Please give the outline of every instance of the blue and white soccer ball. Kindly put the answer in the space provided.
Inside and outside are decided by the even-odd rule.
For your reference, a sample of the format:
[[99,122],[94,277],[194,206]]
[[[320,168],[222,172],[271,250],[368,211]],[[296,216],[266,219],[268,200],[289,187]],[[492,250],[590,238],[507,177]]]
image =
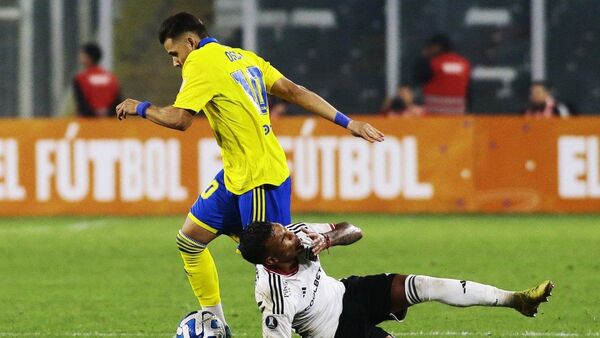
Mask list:
[[194,311],[185,316],[180,323],[177,329],[176,336],[173,338],[225,338],[226,333],[225,328],[221,320],[220,320],[212,313],[208,311],[201,311],[203,312]]

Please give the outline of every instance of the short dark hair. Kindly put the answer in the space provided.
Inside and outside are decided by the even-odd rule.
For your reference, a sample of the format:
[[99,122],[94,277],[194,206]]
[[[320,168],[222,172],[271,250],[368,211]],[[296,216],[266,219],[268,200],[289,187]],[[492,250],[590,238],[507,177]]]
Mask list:
[[255,222],[249,225],[242,233],[240,237],[239,249],[244,259],[254,264],[263,264],[266,257],[266,252],[267,250],[265,244],[266,240],[273,234],[273,224],[269,222],[260,222]]
[[93,64],[98,64],[102,58],[103,54],[101,49],[98,44],[92,42],[84,44],[81,48],[81,51],[90,57],[91,60]]
[[532,81],[530,86],[532,87],[535,86],[541,86],[545,88],[549,87],[548,86],[547,82],[546,82],[542,80],[534,80],[536,81]]
[[159,40],[162,45],[169,38],[174,39],[186,32],[192,32],[197,34],[201,39],[208,35],[205,25],[198,17],[186,12],[181,12],[167,18],[163,21],[159,30]]
[[448,35],[444,34],[435,34],[428,39],[426,43],[426,46],[438,46],[444,51],[451,51],[453,47],[452,42],[452,41]]

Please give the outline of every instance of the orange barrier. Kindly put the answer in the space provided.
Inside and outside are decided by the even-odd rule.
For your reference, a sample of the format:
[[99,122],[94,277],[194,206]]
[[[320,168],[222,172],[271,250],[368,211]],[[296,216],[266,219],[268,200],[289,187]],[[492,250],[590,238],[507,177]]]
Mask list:
[[[276,120],[272,126],[286,151],[293,174],[293,211],[379,212],[600,212],[599,144],[600,119],[589,118],[541,120],[537,119],[480,117],[411,119],[373,117],[368,120],[387,134],[385,143],[374,144],[349,136],[344,130],[322,119],[290,118]],[[128,215],[184,213],[221,167],[219,150],[206,121],[200,118],[187,132],[172,131],[139,119],[123,121],[110,120],[0,120],[0,215],[101,214]]]

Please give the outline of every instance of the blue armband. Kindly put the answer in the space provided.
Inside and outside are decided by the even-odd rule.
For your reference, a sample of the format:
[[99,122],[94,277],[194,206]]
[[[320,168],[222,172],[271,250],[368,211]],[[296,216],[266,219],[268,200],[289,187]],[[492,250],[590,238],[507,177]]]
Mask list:
[[337,110],[334,120],[334,122],[339,125],[345,128],[347,128],[349,124],[352,120],[344,114],[338,111]]
[[148,101],[144,101],[144,102],[138,104],[136,108],[136,113],[143,118],[146,118],[146,111],[148,108],[148,107],[152,105],[152,103]]

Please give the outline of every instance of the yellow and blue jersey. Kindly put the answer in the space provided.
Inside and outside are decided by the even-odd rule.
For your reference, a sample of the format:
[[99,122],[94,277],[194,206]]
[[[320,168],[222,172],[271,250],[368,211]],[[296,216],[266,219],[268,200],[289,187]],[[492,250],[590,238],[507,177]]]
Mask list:
[[199,48],[190,53],[184,63],[182,72],[183,83],[173,106],[198,112],[204,111],[221,150],[225,175],[224,179],[227,190],[235,194],[240,195],[256,187],[267,184],[277,186],[283,183],[289,176],[285,154],[271,128],[267,98],[273,84],[284,76],[277,69],[253,52],[221,45],[211,38],[206,38],[201,41]]

